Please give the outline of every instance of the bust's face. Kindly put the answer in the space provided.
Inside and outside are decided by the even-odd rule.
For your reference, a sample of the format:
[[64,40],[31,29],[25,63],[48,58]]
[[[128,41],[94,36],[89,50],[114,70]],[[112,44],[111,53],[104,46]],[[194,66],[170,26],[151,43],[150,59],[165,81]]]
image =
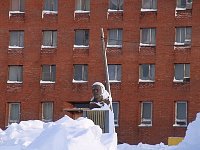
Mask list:
[[92,91],[94,98],[99,98],[100,97],[102,93],[102,89],[101,88],[99,85],[93,85],[92,87]]

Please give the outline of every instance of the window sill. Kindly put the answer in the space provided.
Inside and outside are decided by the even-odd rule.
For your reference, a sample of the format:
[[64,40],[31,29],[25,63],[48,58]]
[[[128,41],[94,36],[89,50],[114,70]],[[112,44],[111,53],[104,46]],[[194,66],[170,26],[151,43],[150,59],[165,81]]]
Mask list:
[[157,12],[157,9],[147,9],[141,8],[141,12]]
[[81,10],[78,10],[74,11],[74,13],[90,13],[90,11]]
[[44,15],[52,15],[50,14],[54,15],[57,15],[58,13],[58,11],[54,11],[44,10],[42,12],[42,18],[44,18]]
[[188,126],[186,125],[173,124],[173,127],[184,127],[184,128]]
[[9,19],[11,15],[12,17],[13,14],[17,14],[24,15],[25,13],[26,12],[18,11],[9,11]]
[[186,6],[185,8],[177,8],[177,6],[175,10],[178,11],[182,11],[187,10]]
[[121,81],[115,80],[109,80],[110,83],[121,83]]
[[183,83],[185,81],[181,80],[178,80],[174,79],[173,82],[176,83]]
[[40,80],[40,83],[43,84],[55,84],[55,81],[46,81]]
[[24,82],[20,81],[9,81],[8,79],[7,83],[12,84],[22,84]]
[[139,127],[152,127],[152,124],[141,124],[139,125],[137,126]]
[[23,49],[25,47],[13,46],[9,46],[8,49]]
[[55,46],[46,46],[42,45],[41,48],[42,49],[53,49],[58,47]]
[[122,48],[122,45],[107,45],[107,48]]
[[123,10],[118,10],[108,9],[108,13],[111,12],[123,12]]
[[140,43],[140,47],[155,47],[157,45],[155,44],[148,44]]
[[154,83],[156,81],[154,80],[145,80],[139,79],[139,83]]
[[88,83],[88,81],[80,80],[74,80],[73,78],[72,83]]
[[89,46],[81,45],[74,45],[74,48],[87,48],[85,49],[89,48]]

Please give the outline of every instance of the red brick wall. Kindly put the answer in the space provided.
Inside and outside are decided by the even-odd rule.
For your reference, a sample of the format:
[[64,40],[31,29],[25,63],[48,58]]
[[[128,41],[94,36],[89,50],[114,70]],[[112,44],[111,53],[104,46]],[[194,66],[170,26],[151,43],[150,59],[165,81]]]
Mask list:
[[[91,10],[90,14],[78,15],[74,16],[74,0],[59,0],[58,15],[45,15],[42,19],[42,12],[43,4],[42,0],[32,1],[26,1],[24,15],[12,16],[9,19],[9,11],[10,5],[8,0],[0,0],[0,6],[0,86],[0,127],[4,128],[7,123],[7,102],[21,102],[21,120],[37,119],[41,119],[41,102],[46,101],[54,101],[54,121],[60,118],[64,115],[63,108],[72,107],[68,102],[83,101],[89,101],[91,97],[91,85],[96,81],[104,82],[104,72],[101,51],[101,47],[100,28],[104,28],[106,40],[107,38],[107,29],[116,28],[123,28],[123,45],[122,49],[108,49],[108,64],[122,64],[122,82],[119,84],[111,84],[111,88],[113,100],[120,102],[119,126],[117,129],[119,142],[138,143],[138,142],[155,143],[166,142],[168,136],[185,136],[185,128],[173,127],[175,112],[175,101],[180,100],[188,100],[188,122],[194,120],[196,114],[200,109],[199,97],[200,69],[200,53],[199,49],[200,45],[200,26],[200,2],[194,0],[192,11],[185,11],[179,12],[175,17],[175,1],[158,1],[158,12],[140,12],[141,4],[140,0],[125,0],[124,13],[107,13],[108,4],[108,0],[91,0]],[[174,49],[175,26],[192,26],[192,47],[189,49]],[[191,80],[189,84],[173,84],[174,71],[173,68],[174,63],[190,63],[191,69]],[[137,127],[140,123],[140,101],[151,100],[153,103],[153,127]],[[156,72],[155,83],[148,84],[138,84],[139,72],[139,65],[145,63],[154,63],[156,66]],[[156,27],[156,48],[139,48],[140,38],[140,29],[146,27]],[[89,49],[79,50],[73,48],[74,42],[74,29],[90,29],[90,44]],[[25,30],[25,43],[24,49],[15,51],[8,50],[9,40],[9,30]],[[42,30],[49,30],[58,30],[58,47],[50,50],[41,50],[42,38]],[[89,70],[88,83],[80,84],[72,83],[73,75],[73,64],[80,64],[88,64]],[[40,84],[41,72],[41,64],[56,64],[56,84]],[[23,84],[7,84],[8,75],[8,65],[23,65]]]

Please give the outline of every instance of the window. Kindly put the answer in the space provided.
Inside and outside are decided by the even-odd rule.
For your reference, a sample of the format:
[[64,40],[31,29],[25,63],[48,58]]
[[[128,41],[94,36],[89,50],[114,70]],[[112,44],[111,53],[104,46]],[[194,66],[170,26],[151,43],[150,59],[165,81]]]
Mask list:
[[174,69],[175,67],[175,73],[174,82],[185,82],[183,81],[189,82],[190,80],[190,64],[175,64]]
[[90,11],[90,0],[76,0],[75,9],[77,11]]
[[23,79],[23,66],[18,65],[20,66],[15,65],[17,66],[13,65],[10,65],[9,68],[8,77],[8,81],[6,82],[11,83],[22,83]]
[[110,65],[112,64],[108,65],[109,79],[110,82],[121,81],[121,65]]
[[51,82],[55,82],[56,76],[56,65],[42,65],[42,82],[45,81]]
[[108,42],[107,47],[122,47],[122,29],[109,29],[108,32]]
[[142,9],[157,9],[157,0],[142,0]]
[[192,31],[191,27],[177,27],[176,30],[176,38],[175,36],[176,40],[175,38],[176,42],[175,40],[175,45],[191,45],[191,37]]
[[187,124],[187,102],[182,101],[178,101],[177,103],[176,101],[175,107],[176,111],[175,109],[175,122],[174,126],[186,126]]
[[43,31],[43,43],[42,47],[44,48],[48,48],[48,47],[52,48],[53,47],[57,47],[57,31]]
[[109,9],[112,10],[123,10],[123,8],[124,0],[108,0],[110,1],[109,5]]
[[8,104],[9,106],[8,120],[8,124],[15,123],[19,123],[20,121],[20,103],[10,103]]
[[75,30],[75,43],[74,47],[88,47],[89,45],[89,30]]
[[10,39],[9,48],[23,48],[24,46],[24,31],[10,31]]
[[142,102],[141,105],[141,125],[140,123],[141,127],[143,125],[150,125],[151,127],[152,123],[152,102]]
[[155,81],[155,65],[153,64],[141,64],[139,67],[139,74],[140,72],[139,77],[140,77],[139,82],[143,82],[147,81],[150,82]]
[[15,11],[24,12],[25,2],[25,0],[11,0],[11,11]]
[[58,0],[45,0],[44,3],[44,10],[47,11],[57,11],[58,9]]
[[88,65],[83,64],[85,65],[78,64],[80,65],[74,65],[74,82],[77,81],[87,81],[88,79]]
[[192,9],[192,0],[177,0],[177,3],[176,8],[179,9]]
[[141,35],[140,41],[140,45],[143,46],[155,46],[156,44],[156,29],[154,28],[144,28],[140,30],[140,37]]
[[53,121],[53,102],[42,102],[42,121],[47,122]]
[[113,111],[114,115],[114,122],[115,126],[118,126],[119,125],[118,121],[119,123],[118,119],[119,121],[119,102],[112,102]]

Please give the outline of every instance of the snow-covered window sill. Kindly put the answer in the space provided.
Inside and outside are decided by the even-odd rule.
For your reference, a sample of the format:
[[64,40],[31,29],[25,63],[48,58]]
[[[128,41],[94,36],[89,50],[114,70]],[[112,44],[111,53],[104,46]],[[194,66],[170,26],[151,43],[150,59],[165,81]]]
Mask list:
[[48,49],[54,48],[58,48],[55,46],[46,46],[42,45],[41,48],[41,49],[45,49],[48,48],[46,49],[50,48]]
[[182,11],[186,10],[186,6],[185,8],[177,8],[176,6],[176,11]]
[[89,45],[85,46],[86,45],[74,45],[74,48],[89,48]]
[[72,83],[87,83],[89,81],[79,80],[74,80],[73,78]]
[[147,9],[141,8],[141,12],[157,12],[157,9]]
[[155,44],[150,44],[140,43],[140,47],[155,47],[157,45]]
[[121,81],[115,80],[109,80],[110,83],[121,83]]
[[48,14],[52,14],[55,15],[53,14],[57,15],[58,13],[58,11],[54,11],[44,10],[42,12],[42,19],[46,13],[48,16]]
[[173,82],[176,83],[183,83],[185,81],[181,80],[178,80],[174,79]]
[[152,124],[139,124],[141,125],[137,125],[140,127],[152,127]]
[[187,125],[185,125],[173,124],[173,127],[187,127]]
[[118,10],[108,9],[108,12],[123,12],[123,10]]
[[25,12],[19,11],[9,11],[9,17],[13,15],[11,14],[25,14]]
[[154,83],[156,81],[154,80],[145,80],[139,79],[139,83],[143,83],[141,82],[148,83]]
[[54,84],[56,82],[54,81],[46,81],[40,80],[40,83],[47,84]]
[[77,11],[74,11],[74,13],[90,13],[90,11],[79,10],[75,10]]
[[23,49],[25,47],[14,46],[10,46],[7,48],[12,49]]
[[107,48],[122,48],[122,45],[107,45]]
[[20,81],[9,81],[8,79],[7,83],[16,84],[22,84],[24,82]]

